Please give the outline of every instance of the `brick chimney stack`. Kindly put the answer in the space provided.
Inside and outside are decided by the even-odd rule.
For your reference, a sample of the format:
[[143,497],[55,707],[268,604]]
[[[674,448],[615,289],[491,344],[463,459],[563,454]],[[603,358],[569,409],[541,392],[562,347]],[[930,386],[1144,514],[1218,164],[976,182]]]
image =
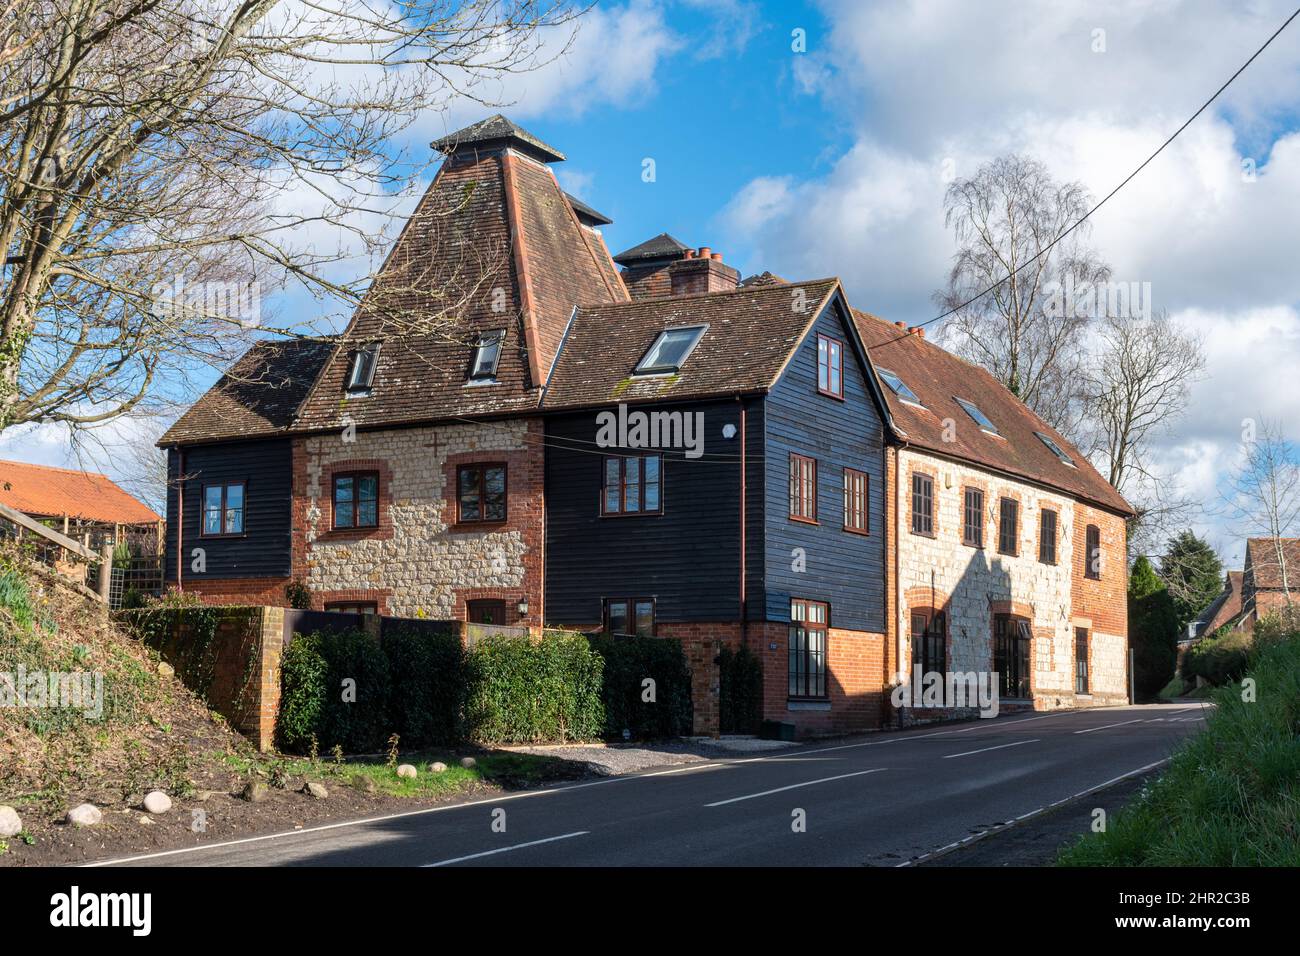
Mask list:
[[684,258],[672,263],[668,269],[671,281],[671,295],[676,296],[697,293],[725,291],[734,289],[739,285],[740,275],[737,270],[723,263],[721,253],[715,253],[708,247],[701,247],[695,255],[688,251]]
[[635,299],[664,297],[706,292],[723,291],[736,288],[740,278],[740,272],[722,262],[722,255],[706,247],[693,249],[664,233],[613,257],[614,261],[623,267],[622,277],[630,295]]

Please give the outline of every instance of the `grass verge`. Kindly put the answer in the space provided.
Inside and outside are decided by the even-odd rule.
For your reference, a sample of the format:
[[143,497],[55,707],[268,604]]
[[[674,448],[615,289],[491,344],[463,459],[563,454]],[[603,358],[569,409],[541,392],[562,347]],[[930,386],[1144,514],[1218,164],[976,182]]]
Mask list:
[[1112,819],[1105,833],[1087,835],[1059,855],[1058,866],[1300,866],[1300,639],[1299,635],[1259,650],[1242,682],[1218,689],[1210,696],[1216,706],[1204,732],[1186,742],[1175,754],[1166,772]]

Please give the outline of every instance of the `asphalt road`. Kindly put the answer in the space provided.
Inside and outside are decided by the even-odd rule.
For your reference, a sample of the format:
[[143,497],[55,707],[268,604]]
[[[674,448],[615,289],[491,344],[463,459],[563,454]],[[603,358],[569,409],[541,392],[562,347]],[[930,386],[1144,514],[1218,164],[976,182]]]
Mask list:
[[634,865],[899,865],[929,856],[973,835],[1164,760],[1181,739],[1203,727],[1203,706],[1150,705],[1050,714],[1020,715],[815,744],[758,757],[739,757],[505,795],[390,816],[117,861],[126,865],[541,866]]

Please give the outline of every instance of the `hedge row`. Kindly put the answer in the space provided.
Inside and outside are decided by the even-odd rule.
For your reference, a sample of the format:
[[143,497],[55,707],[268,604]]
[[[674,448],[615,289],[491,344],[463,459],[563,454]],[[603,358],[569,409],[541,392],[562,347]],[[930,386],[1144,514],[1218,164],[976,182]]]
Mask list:
[[1251,642],[1250,633],[1229,630],[1225,627],[1220,629],[1214,636],[1194,644],[1184,656],[1181,669],[1183,678],[1189,682],[1200,676],[1213,686],[1220,686],[1240,679],[1249,665]]
[[314,745],[325,753],[337,746],[350,753],[379,750],[391,734],[398,734],[403,748],[448,744],[467,739],[491,743],[543,742],[625,737],[648,738],[688,734],[692,722],[690,675],[679,642],[653,638],[610,639],[553,631],[537,641],[493,636],[464,651],[457,636],[401,629],[385,634],[381,645],[360,631],[295,636],[282,659],[282,693],[277,735],[281,748],[302,752]]

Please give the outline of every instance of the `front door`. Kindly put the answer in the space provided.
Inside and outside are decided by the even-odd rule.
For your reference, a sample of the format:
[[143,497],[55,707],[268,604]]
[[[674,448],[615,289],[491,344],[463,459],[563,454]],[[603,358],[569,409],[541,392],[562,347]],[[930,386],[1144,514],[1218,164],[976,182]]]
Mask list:
[[504,625],[506,621],[506,606],[504,600],[480,599],[467,602],[467,618],[469,623],[493,625]]
[[999,675],[1000,697],[1026,699],[1031,696],[1030,683],[1030,629],[1026,620],[1008,615],[996,615],[994,621],[994,665]]

